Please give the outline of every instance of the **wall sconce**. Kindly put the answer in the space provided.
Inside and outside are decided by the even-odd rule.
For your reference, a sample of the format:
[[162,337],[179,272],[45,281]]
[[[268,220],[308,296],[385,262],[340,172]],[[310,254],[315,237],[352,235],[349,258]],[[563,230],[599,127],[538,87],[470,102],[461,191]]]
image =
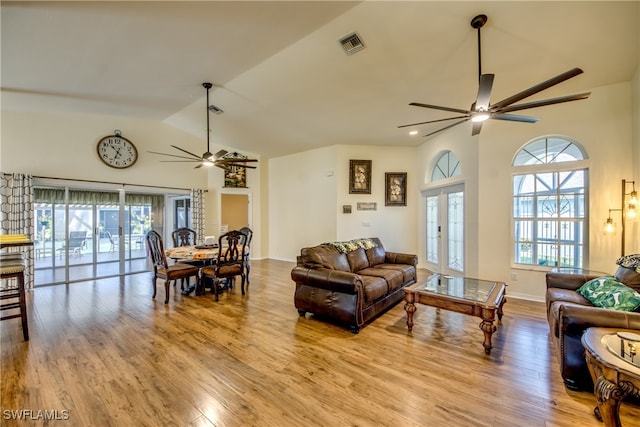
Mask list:
[[[627,219],[633,219],[637,217],[638,199],[638,194],[635,188],[635,181],[627,181],[623,179],[622,181],[621,202],[621,208],[617,209],[609,209],[609,215],[605,223],[605,232],[609,234],[613,233],[615,231],[616,227],[611,216],[611,212],[616,211],[621,211],[621,256],[625,255],[625,227]],[[626,193],[626,188],[628,184],[632,184],[632,190],[630,193]],[[628,203],[625,203],[626,199],[626,196],[630,196]]]

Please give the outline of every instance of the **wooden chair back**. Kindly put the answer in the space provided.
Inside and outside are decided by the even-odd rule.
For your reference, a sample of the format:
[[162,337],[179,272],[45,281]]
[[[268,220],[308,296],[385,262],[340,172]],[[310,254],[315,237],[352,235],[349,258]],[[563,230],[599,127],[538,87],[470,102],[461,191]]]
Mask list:
[[163,268],[167,269],[168,265],[164,250],[163,242],[161,237],[156,231],[152,230],[147,233],[146,238],[151,259],[155,269],[159,268]]
[[189,246],[197,244],[196,239],[196,232],[192,229],[185,227],[181,227],[183,228],[179,228],[172,232],[172,236],[174,247],[183,246]]

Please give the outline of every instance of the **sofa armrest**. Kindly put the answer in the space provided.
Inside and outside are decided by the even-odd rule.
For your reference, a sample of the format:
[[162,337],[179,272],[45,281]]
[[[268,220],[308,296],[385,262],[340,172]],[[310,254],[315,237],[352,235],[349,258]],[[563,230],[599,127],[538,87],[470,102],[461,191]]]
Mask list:
[[595,307],[567,304],[560,307],[559,319],[560,325],[560,334],[572,333],[581,335],[583,331],[590,327],[601,327],[631,329],[640,329],[640,313],[636,312],[629,312],[606,309]]
[[361,291],[363,285],[361,276],[357,274],[348,272],[323,268],[318,268],[314,269],[297,266],[291,270],[291,278],[298,284],[316,287],[332,291],[348,294],[355,294]]
[[546,275],[546,288],[559,288],[563,289],[576,290],[582,286],[584,283],[601,276],[592,275],[576,274],[572,274],[548,272]]
[[391,252],[385,252],[385,262],[392,264],[405,264],[410,265],[417,266],[418,262],[418,258],[417,255]]

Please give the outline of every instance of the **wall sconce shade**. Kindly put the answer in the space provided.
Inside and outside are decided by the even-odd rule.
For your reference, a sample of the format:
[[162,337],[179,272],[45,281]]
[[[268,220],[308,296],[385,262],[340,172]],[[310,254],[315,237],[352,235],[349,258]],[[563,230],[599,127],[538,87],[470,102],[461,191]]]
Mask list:
[[[621,211],[621,256],[625,256],[625,238],[626,220],[636,219],[637,215],[638,194],[635,188],[635,181],[627,181],[623,179],[622,181],[621,204],[621,209],[609,209],[609,216],[605,223],[605,233],[612,234],[616,228],[611,215],[612,211]],[[631,193],[626,193],[626,187],[629,183],[633,185]],[[629,204],[625,204],[626,196],[630,196]]]
[[606,220],[605,224],[605,228],[604,229],[607,234],[612,234],[614,233],[616,228],[612,218],[610,217]]

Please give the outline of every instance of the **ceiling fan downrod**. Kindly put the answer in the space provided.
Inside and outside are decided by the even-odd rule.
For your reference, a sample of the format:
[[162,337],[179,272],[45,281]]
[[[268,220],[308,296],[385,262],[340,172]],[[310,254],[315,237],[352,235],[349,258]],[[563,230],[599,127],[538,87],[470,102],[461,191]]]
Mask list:
[[208,160],[213,155],[210,151],[210,129],[209,106],[209,89],[211,89],[213,85],[209,82],[205,82],[201,85],[206,89],[206,104],[207,126],[207,152],[203,155],[203,159]]
[[475,29],[477,29],[478,58],[478,80],[480,80],[482,74],[481,57],[481,29],[487,21],[487,16],[483,14],[474,17],[471,21],[471,26]]

